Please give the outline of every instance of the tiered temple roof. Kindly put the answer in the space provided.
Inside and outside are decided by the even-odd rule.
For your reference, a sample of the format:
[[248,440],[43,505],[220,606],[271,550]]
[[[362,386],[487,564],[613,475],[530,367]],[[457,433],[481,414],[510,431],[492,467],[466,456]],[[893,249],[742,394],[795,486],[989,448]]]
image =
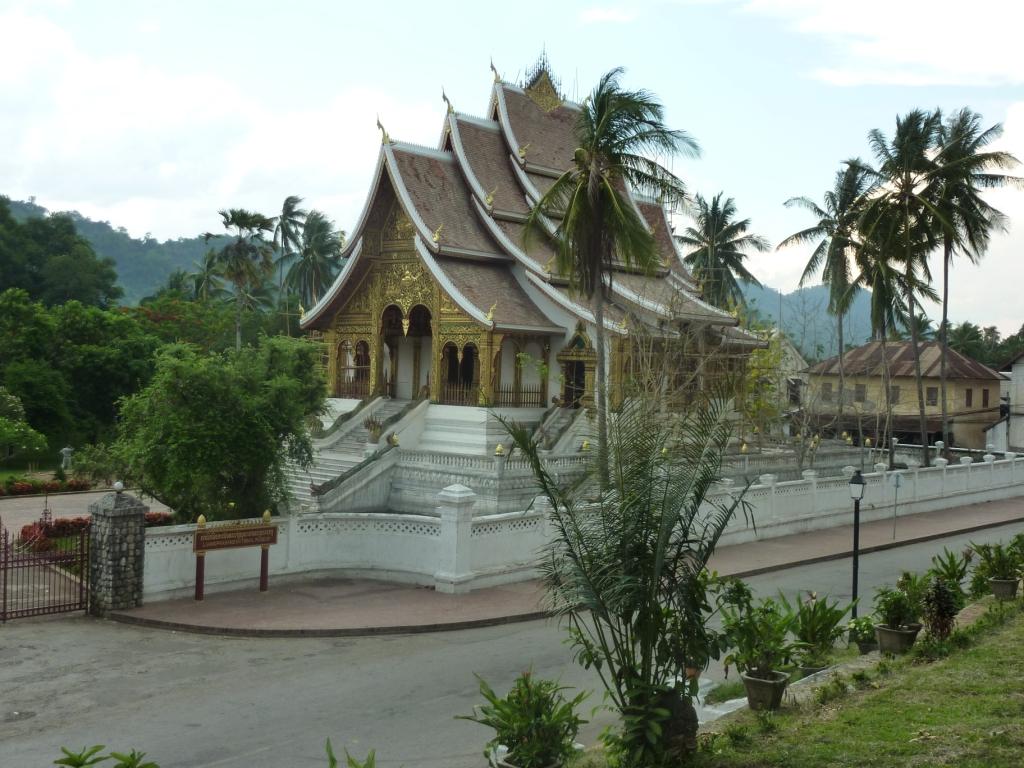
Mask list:
[[[450,104],[437,149],[393,141],[385,134],[367,204],[347,246],[345,267],[323,299],[302,319],[304,329],[325,329],[358,283],[358,263],[367,221],[375,200],[389,188],[412,224],[414,245],[431,275],[438,280],[457,305],[486,328],[557,333],[561,328],[528,296],[527,285],[585,322],[594,322],[587,300],[574,292],[564,277],[552,273],[555,252],[551,241],[540,235],[524,242],[525,220],[532,206],[571,163],[576,146],[573,130],[580,107],[561,98],[545,68],[541,68],[522,89],[495,78],[486,118],[457,113]],[[614,333],[625,335],[631,322],[661,328],[670,319],[682,319],[717,328],[720,337],[726,344],[744,346],[758,343],[738,327],[735,317],[703,301],[675,245],[665,209],[659,203],[630,196],[655,238],[663,266],[654,274],[644,275],[620,266],[611,277],[605,328]]]

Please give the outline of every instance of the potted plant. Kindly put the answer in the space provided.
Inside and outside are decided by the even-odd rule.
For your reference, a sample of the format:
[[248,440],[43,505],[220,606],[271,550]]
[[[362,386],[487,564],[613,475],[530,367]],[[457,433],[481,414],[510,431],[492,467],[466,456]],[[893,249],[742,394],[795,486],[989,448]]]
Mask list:
[[914,643],[921,626],[916,623],[917,612],[908,592],[898,588],[883,587],[877,591],[875,601],[875,611],[881,622],[875,626],[879,649],[882,653],[899,654],[906,653]]
[[923,616],[930,636],[940,640],[945,640],[951,634],[960,605],[956,591],[947,581],[939,577],[934,577],[931,582],[923,597]]
[[586,722],[577,715],[575,710],[588,695],[585,691],[569,700],[562,695],[565,688],[552,681],[536,678],[528,671],[519,675],[506,697],[499,697],[485,681],[478,677],[480,690],[487,703],[477,707],[473,715],[458,717],[488,726],[494,730],[495,736],[486,745],[484,755],[496,768],[560,768],[575,752],[575,738],[581,725]]
[[748,704],[752,710],[778,709],[790,676],[779,668],[789,663],[803,645],[788,638],[795,624],[795,616],[782,605],[769,597],[754,605],[748,603],[732,606],[723,606],[724,627],[728,644],[733,650],[725,658],[726,671],[730,665],[735,665],[740,672],[747,694]]
[[797,600],[795,611],[784,595],[780,595],[780,602],[784,605],[787,612],[793,613],[795,620],[793,632],[796,638],[804,646],[798,655],[801,672],[805,676],[821,671],[829,666],[834,645],[844,632],[842,621],[849,610],[849,606],[841,608],[838,601],[829,602],[828,595],[819,600],[815,592],[808,592],[806,600]]
[[878,649],[877,637],[875,628],[876,622],[874,617],[869,616],[852,619],[847,625],[850,641],[856,644],[861,654],[866,654]]
[[1015,551],[1001,543],[989,544],[976,544],[972,543],[972,547],[979,557],[978,569],[987,577],[988,583],[993,595],[1000,600],[1011,600],[1016,596],[1022,563],[1015,556]]
[[376,444],[380,439],[383,429],[383,423],[372,415],[364,420],[363,425],[369,434],[369,441]]

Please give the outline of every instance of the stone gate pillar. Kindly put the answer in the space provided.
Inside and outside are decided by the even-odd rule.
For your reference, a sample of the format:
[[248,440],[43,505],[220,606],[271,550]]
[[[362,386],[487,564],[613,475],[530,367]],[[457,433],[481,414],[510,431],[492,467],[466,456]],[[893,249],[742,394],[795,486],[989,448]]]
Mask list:
[[88,507],[91,517],[89,557],[89,611],[94,615],[102,616],[113,610],[133,608],[142,605],[144,565],[145,517],[148,507],[135,497],[124,492],[108,493]]

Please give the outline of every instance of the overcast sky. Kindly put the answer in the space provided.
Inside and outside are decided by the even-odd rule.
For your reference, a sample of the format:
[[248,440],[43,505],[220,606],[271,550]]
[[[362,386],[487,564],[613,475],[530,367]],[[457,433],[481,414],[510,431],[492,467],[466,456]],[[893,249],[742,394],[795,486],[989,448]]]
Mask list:
[[[568,96],[582,98],[606,69],[626,66],[625,85],[653,90],[666,105],[669,125],[689,131],[703,147],[702,158],[673,164],[692,190],[710,196],[723,189],[773,244],[811,223],[805,214],[781,206],[788,197],[805,194],[819,200],[843,159],[867,154],[866,133],[876,127],[891,135],[897,115],[916,107],[954,109],[967,105],[1006,127],[1002,146],[1024,159],[1024,57],[1019,42],[1024,6],[1016,0],[698,0],[598,4],[565,2],[264,2],[0,0],[0,192],[19,200],[32,196],[51,210],[71,209],[162,240],[218,229],[217,208],[250,207],[272,216],[286,195],[297,194],[350,230],[362,206],[379,146],[378,115],[393,138],[436,146],[444,113],[442,87],[460,112],[484,114],[489,93],[491,59],[506,80],[517,81],[544,48]],[[1024,323],[1020,286],[1024,276],[1024,193],[1004,192],[990,196],[1011,218],[1011,232],[996,239],[981,266],[957,265],[953,274],[951,317],[1014,332]],[[752,270],[765,284],[787,290],[795,289],[807,252],[792,249],[752,257]]]

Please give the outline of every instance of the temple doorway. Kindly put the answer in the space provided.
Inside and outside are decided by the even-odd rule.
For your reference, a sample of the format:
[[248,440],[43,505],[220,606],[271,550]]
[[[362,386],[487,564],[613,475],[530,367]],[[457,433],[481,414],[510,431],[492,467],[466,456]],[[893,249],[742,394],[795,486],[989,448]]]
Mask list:
[[567,361],[563,366],[564,385],[563,390],[563,406],[571,408],[579,408],[585,391],[585,364],[581,361]]

